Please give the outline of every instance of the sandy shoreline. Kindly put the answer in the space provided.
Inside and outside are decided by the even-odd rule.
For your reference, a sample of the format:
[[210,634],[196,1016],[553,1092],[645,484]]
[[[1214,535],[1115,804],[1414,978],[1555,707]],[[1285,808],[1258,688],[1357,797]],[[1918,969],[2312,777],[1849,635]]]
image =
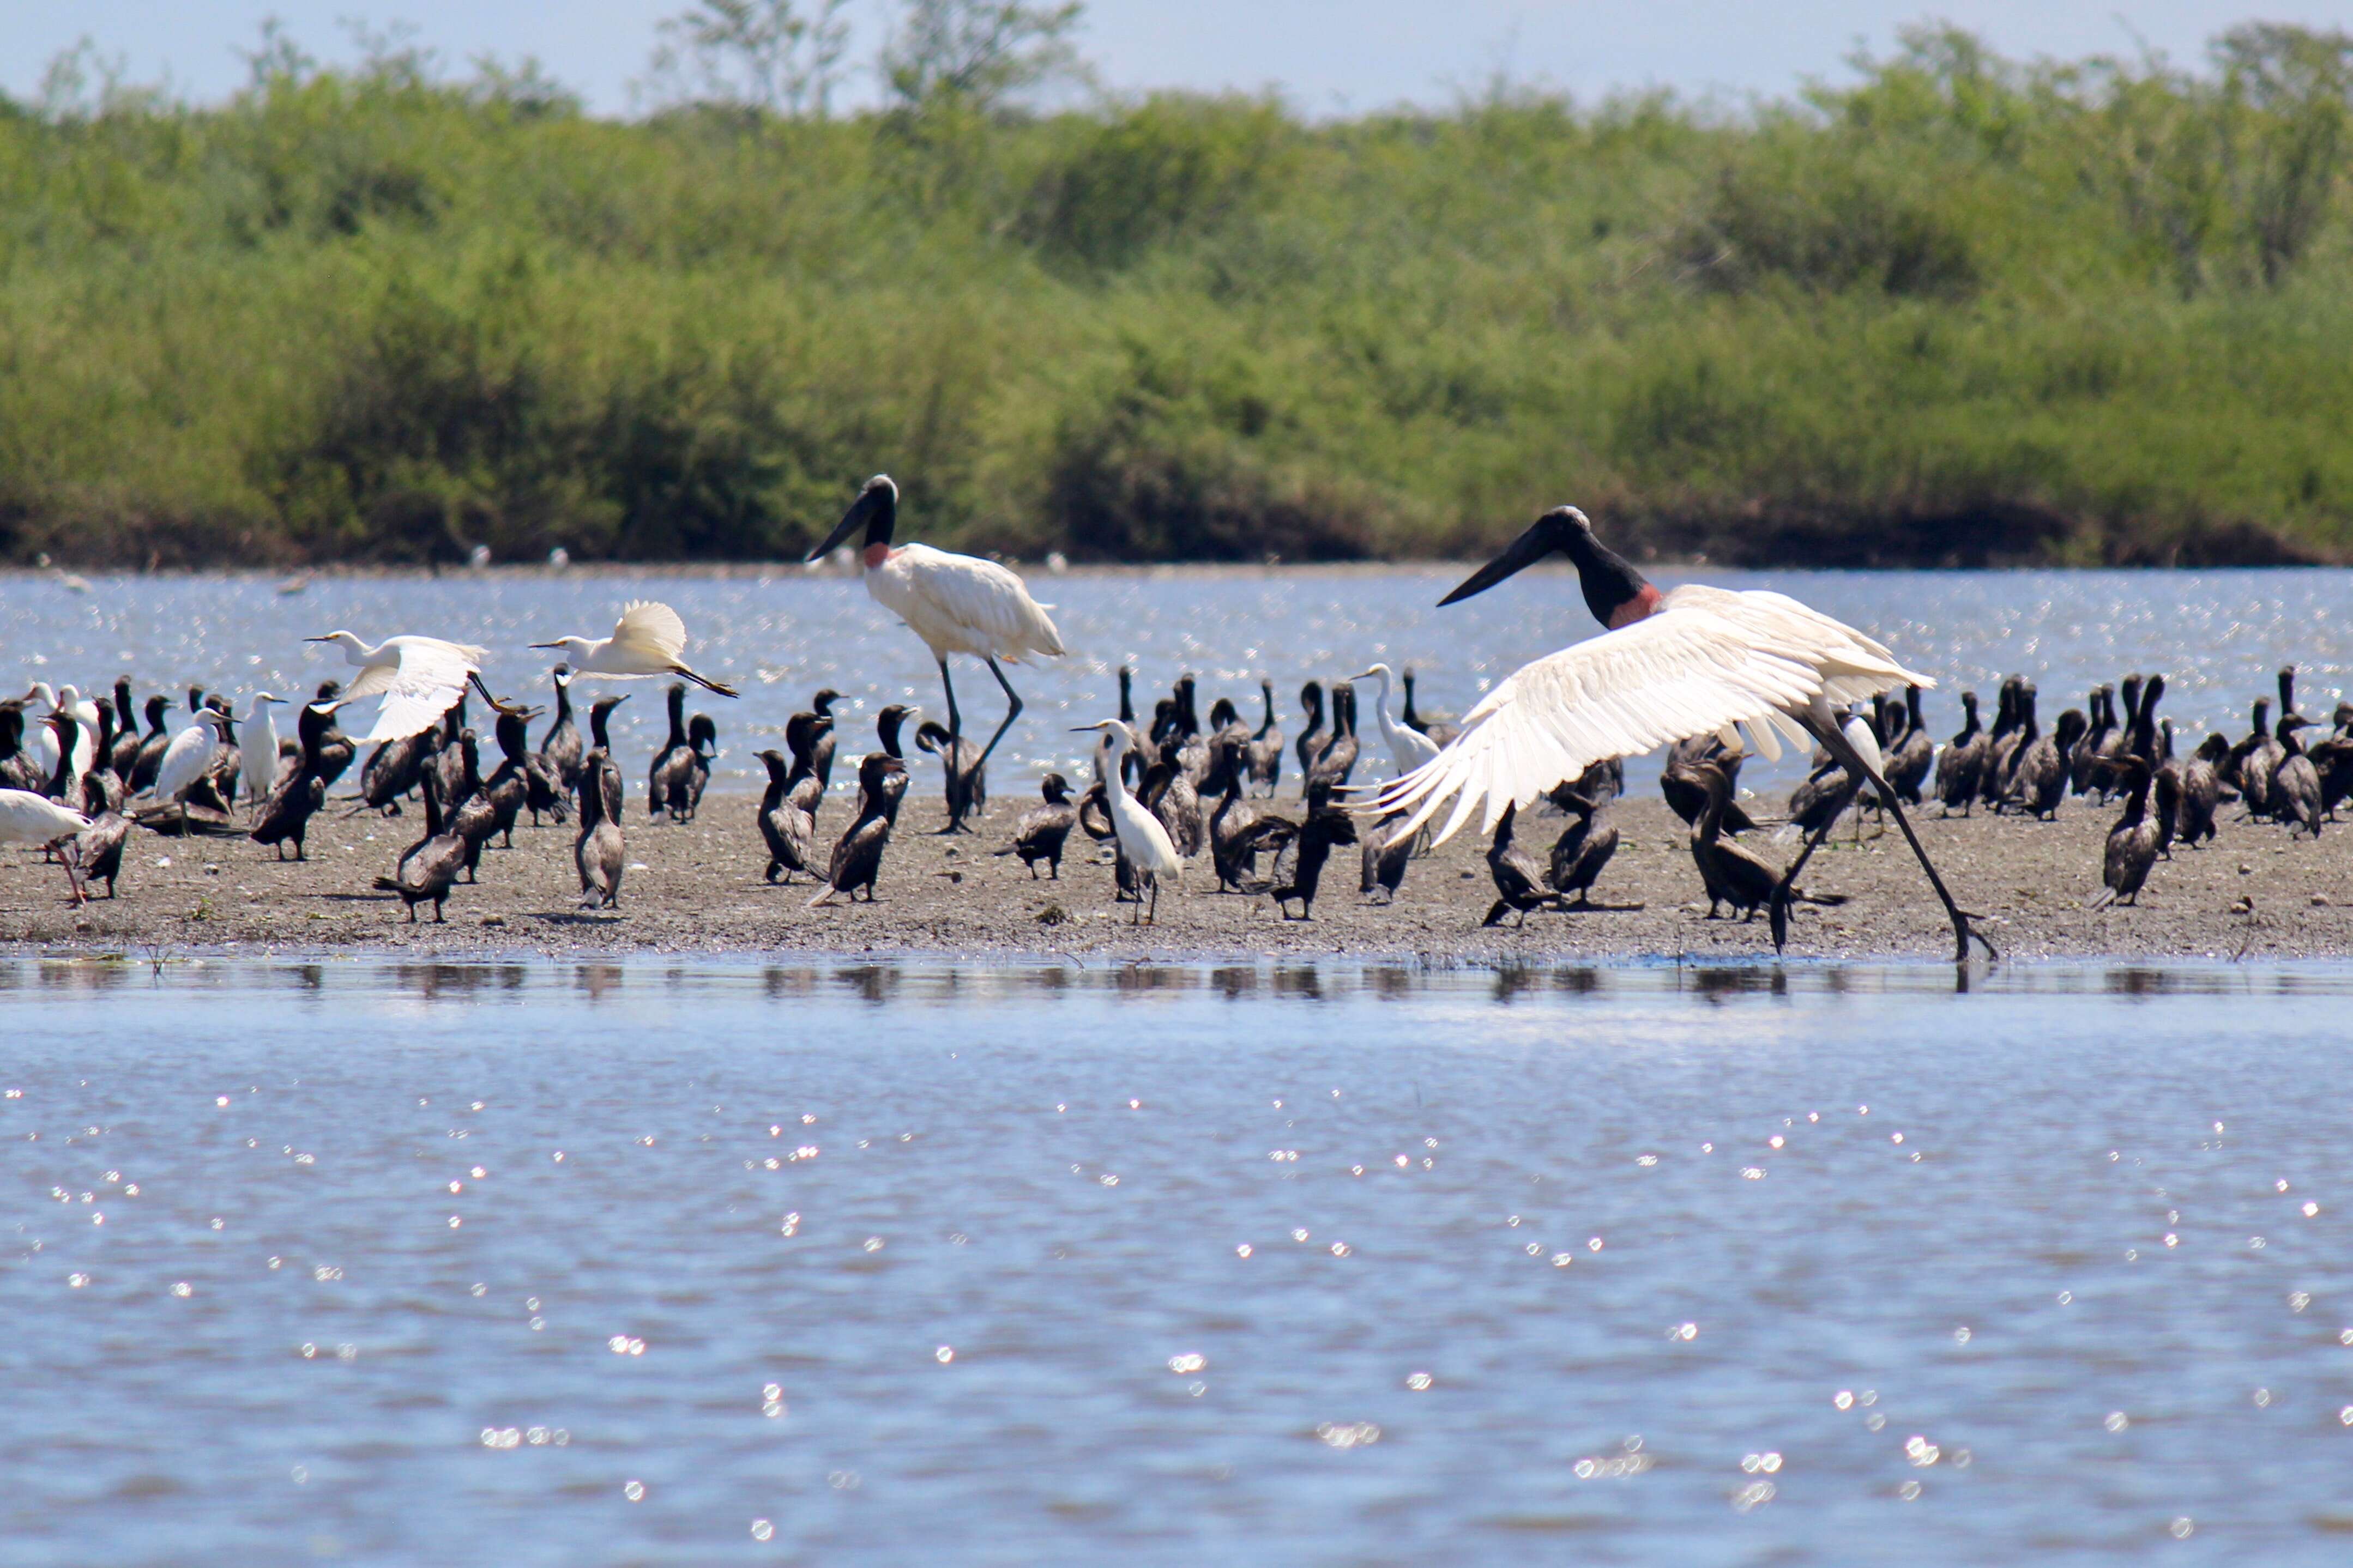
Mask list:
[[[1214,894],[1205,863],[1179,896],[1162,898],[1159,926],[1134,927],[1091,843],[1075,835],[1060,884],[1029,879],[1018,859],[989,855],[1008,838],[1016,805],[996,802],[979,837],[941,837],[923,831],[942,819],[934,773],[924,771],[885,860],[879,903],[810,910],[811,885],[766,886],[750,795],[712,796],[692,825],[649,824],[634,798],[627,822],[629,869],[617,915],[579,911],[570,828],[520,826],[514,849],[486,853],[480,885],[455,889],[445,925],[406,925],[399,900],[370,887],[416,834],[417,816],[347,816],[336,802],[314,823],[308,864],[273,863],[270,850],[244,840],[133,836],[119,900],[69,907],[61,873],[23,850],[0,858],[0,951],[135,956],[311,950],[412,956],[681,954],[930,955],[1005,961],[1061,957],[1217,960],[1332,956],[1436,964],[1769,956],[1766,924],[1707,920],[1682,828],[1654,798],[1619,803],[1624,841],[1597,895],[1641,911],[1532,915],[1525,929],[1480,927],[1493,895],[1480,846],[1467,835],[1412,867],[1393,906],[1363,903],[1353,849],[1334,859],[1312,921],[1281,921],[1269,899]],[[2006,959],[2268,959],[2353,957],[2353,829],[2292,842],[2285,828],[2226,820],[2217,845],[2158,863],[2139,908],[2085,910],[2111,813],[2070,802],[2056,823],[1924,817],[1923,836],[1964,906],[1996,918],[1987,928]],[[1799,912],[1788,951],[1791,959],[1937,959],[1949,955],[1949,930],[1896,834],[1853,845],[1845,826],[1804,879],[1813,890],[1848,894],[1847,906]],[[829,800],[819,828],[828,844],[850,818],[846,803]],[[1523,829],[1541,855],[1558,825],[1548,818]]]

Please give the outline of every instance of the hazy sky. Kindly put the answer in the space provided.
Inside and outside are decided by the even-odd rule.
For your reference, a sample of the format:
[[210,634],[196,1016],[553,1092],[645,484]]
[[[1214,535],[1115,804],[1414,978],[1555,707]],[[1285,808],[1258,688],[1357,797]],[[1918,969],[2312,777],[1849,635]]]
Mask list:
[[[1277,88],[1297,107],[1318,114],[1407,101],[1442,102],[1505,68],[1513,77],[1595,97],[1614,89],[1666,86],[1694,93],[1782,96],[1810,75],[1839,76],[1840,60],[1859,42],[1885,50],[1901,23],[1935,15],[1979,32],[2007,54],[2070,56],[2135,49],[2137,38],[2188,61],[2216,31],[2248,16],[2343,26],[2346,1],[2265,0],[2254,7],[2199,0],[2146,0],[2129,7],[2029,0],[1950,0],[1945,5],[1887,5],[1854,0],[1767,5],[1752,0],[1091,0],[1082,47],[1110,87]],[[661,18],[684,0],[111,0],[102,6],[58,0],[0,0],[9,47],[0,58],[0,89],[30,95],[47,61],[87,34],[138,82],[165,79],[185,97],[218,98],[245,79],[237,49],[251,43],[264,16],[278,15],[301,46],[330,61],[353,53],[339,18],[357,15],[375,26],[406,21],[454,68],[482,52],[514,60],[531,54],[598,111],[627,112]],[[898,7],[897,0],[852,0],[860,32],[851,57],[866,60]]]

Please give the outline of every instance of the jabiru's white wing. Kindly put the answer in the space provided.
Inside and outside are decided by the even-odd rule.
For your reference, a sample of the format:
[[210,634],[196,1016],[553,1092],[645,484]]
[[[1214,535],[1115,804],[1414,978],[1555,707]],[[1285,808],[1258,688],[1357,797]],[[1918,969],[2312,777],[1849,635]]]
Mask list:
[[25,845],[48,844],[69,834],[90,827],[89,817],[30,791],[9,788],[0,790],[0,842]]
[[1658,613],[1530,663],[1504,681],[1465,718],[1462,733],[1433,760],[1380,790],[1367,810],[1414,809],[1402,832],[1419,831],[1451,797],[1457,805],[1437,838],[1440,843],[1461,829],[1483,803],[1483,830],[1491,833],[1507,805],[1525,805],[1596,762],[1645,752],[1669,742],[1746,724],[1761,752],[1778,755],[1774,729],[1801,742],[1805,735],[1789,715],[1806,710],[1817,697],[1854,689],[1865,696],[1909,681],[1926,684],[1864,637],[1781,595],[1685,587],[1667,595]]
[[431,637],[404,637],[388,639],[385,651],[399,648],[397,664],[371,664],[346,688],[343,701],[381,694],[384,699],[373,727],[356,743],[375,743],[407,738],[439,721],[461,696],[483,656],[483,650]]
[[1060,657],[1066,649],[1046,608],[1032,598],[1020,576],[998,563],[917,543],[894,549],[886,563],[868,574],[871,593],[925,639],[946,651],[965,651],[1017,661],[1030,654]]
[[609,640],[617,647],[643,652],[663,661],[674,663],[681,659],[688,637],[681,617],[664,603],[637,600],[626,605]]

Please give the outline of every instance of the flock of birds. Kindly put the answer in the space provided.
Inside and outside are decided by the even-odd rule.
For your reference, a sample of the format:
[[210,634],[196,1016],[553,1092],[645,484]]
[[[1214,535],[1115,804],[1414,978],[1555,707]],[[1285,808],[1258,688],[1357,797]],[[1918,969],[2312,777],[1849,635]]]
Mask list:
[[[1778,950],[1795,906],[1841,902],[1799,885],[1807,861],[1843,816],[1874,811],[1897,824],[1951,922],[1957,960],[1990,944],[1948,892],[1903,807],[2052,816],[2070,794],[2124,805],[2105,845],[2102,901],[2131,903],[2171,847],[2211,840],[2223,801],[2315,837],[2353,787],[2353,704],[2339,704],[2324,740],[2296,707],[2292,668],[2279,672],[2279,717],[2256,701],[2252,733],[2176,756],[2161,676],[2130,676],[2042,729],[2031,682],[2005,680],[1989,725],[1967,692],[1961,731],[1937,746],[1921,710],[1928,680],[1863,634],[1782,595],[1689,584],[1662,593],[1598,540],[1581,511],[1552,510],[1440,603],[1471,597],[1555,552],[1568,557],[1602,633],[1515,670],[1457,723],[1416,712],[1413,674],[1377,664],[1345,680],[1303,688],[1303,731],[1287,741],[1265,680],[1255,726],[1225,697],[1202,718],[1192,675],[1140,716],[1130,670],[1120,670],[1117,716],[1092,722],[1094,779],[1082,793],[1053,773],[1000,853],[1058,879],[1072,829],[1111,847],[1117,895],[1154,920],[1159,890],[1206,855],[1219,891],[1263,895],[1308,920],[1333,851],[1356,845],[1366,897],[1394,897],[1413,860],[1478,820],[1496,894],[1485,924],[1545,910],[1609,910],[1593,894],[1620,842],[1610,805],[1623,793],[1623,758],[1666,746],[1661,793],[1683,822],[1710,916],[1767,914]],[[220,695],[192,689],[176,730],[166,695],[136,705],[128,676],[106,697],[42,683],[0,707],[0,841],[43,847],[63,869],[75,901],[98,880],[114,896],[132,832],[238,834],[303,859],[307,826],[355,766],[358,806],[395,816],[421,800],[423,832],[375,885],[440,921],[452,889],[522,817],[571,825],[584,907],[617,909],[625,868],[625,789],[607,726],[622,696],[598,695],[579,731],[570,692],[578,679],[670,678],[667,735],[648,773],[647,811],[682,823],[696,816],[718,751],[715,721],[684,710],[690,683],[719,697],[736,693],[685,664],[686,627],[666,605],[628,605],[609,637],[554,638],[553,718],[534,746],[528,727],[545,710],[499,699],[483,679],[483,648],[415,634],[371,644],[347,630],[309,639],[341,650],[352,673],[321,684],[281,736],[276,694],[256,693],[240,714]],[[811,560],[859,535],[868,592],[922,637],[940,668],[949,722],[919,721],[911,743],[942,763],[949,832],[970,832],[987,806],[987,762],[1023,708],[1001,665],[1064,652],[1049,611],[1001,564],[896,541],[897,487],[877,475]],[[818,905],[873,892],[909,783],[905,704],[876,715],[878,748],[859,759],[853,817],[824,854],[818,826],[835,767],[838,693],[824,689],[787,722],[755,816],[770,883],[810,876]],[[1785,742],[1815,749],[1779,826],[1804,843],[1785,867],[1743,839],[1767,826],[1739,800],[1738,773],[1751,752],[1777,760]],[[982,659],[1007,697],[1006,715],[984,745],[965,740],[948,661],[953,654]],[[1543,861],[1519,843],[1524,816],[1545,805],[1565,819]],[[1351,783],[1376,742],[1394,764],[1384,783]],[[494,762],[467,721],[472,697],[489,704]],[[1276,809],[1287,754],[1301,774],[1297,810]],[[378,710],[357,737],[342,729],[344,710],[374,698]],[[1372,731],[1358,734],[1359,689],[1371,691]]]

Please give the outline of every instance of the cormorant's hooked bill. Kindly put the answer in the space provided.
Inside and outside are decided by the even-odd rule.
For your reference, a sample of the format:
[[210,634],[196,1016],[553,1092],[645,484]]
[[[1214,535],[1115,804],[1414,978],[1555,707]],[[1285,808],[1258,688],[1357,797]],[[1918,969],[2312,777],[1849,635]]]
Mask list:
[[895,483],[886,475],[879,474],[869,479],[836,529],[804,559],[810,563],[821,560],[841,545],[862,525],[868,528],[867,544],[889,544],[892,534],[898,494]]

